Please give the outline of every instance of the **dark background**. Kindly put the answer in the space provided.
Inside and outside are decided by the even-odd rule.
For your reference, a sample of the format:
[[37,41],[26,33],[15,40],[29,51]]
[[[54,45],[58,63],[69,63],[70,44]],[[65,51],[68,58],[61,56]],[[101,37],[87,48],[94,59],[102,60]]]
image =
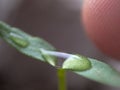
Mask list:
[[[85,34],[83,24],[82,26],[81,14],[82,0],[0,0],[0,20],[4,21],[8,23],[13,26],[18,27],[28,33],[33,34],[31,35],[42,37],[56,47],[58,50],[71,53],[79,53],[83,55],[98,59],[113,65],[115,67],[120,70],[120,66],[119,66],[117,61],[113,61],[108,57],[102,54],[89,39]],[[0,41],[0,90],[57,90],[57,80],[56,71],[54,68],[47,64],[33,59],[23,55],[18,52],[7,44],[1,40]],[[90,80],[84,78],[75,74],[68,72],[67,74],[68,90],[120,90],[118,89],[103,85]]]

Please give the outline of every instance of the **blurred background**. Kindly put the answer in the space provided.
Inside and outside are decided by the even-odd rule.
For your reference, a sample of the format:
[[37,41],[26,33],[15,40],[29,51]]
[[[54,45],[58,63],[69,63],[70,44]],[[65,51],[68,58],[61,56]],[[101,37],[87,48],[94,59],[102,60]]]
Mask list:
[[[82,21],[81,12],[82,8],[83,0],[0,0],[0,20],[4,21],[9,24],[13,26],[17,27],[32,35],[42,37],[56,47],[58,50],[71,53],[79,53],[83,55],[98,59],[108,63],[112,65],[116,68],[120,70],[120,66],[117,63],[117,61],[113,61],[108,57],[107,57],[101,53],[89,39],[85,34],[84,30],[84,26],[82,25]],[[0,90],[57,90],[57,80],[56,71],[54,68],[47,64],[33,59],[21,54],[7,44],[1,40],[0,41]],[[87,79],[77,75],[70,72],[67,73],[68,90],[119,90],[119,89],[103,85]]]

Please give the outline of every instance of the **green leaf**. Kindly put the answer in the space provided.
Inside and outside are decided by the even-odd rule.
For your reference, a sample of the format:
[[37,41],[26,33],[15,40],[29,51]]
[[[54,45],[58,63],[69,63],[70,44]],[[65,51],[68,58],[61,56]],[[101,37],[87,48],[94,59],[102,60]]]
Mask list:
[[79,75],[83,75],[82,76],[90,79],[104,84],[113,86],[118,87],[120,87],[120,73],[107,64],[104,63],[94,59],[88,58],[91,62],[92,66],[93,67],[85,71],[80,72],[82,71],[73,71]]
[[[34,58],[42,61],[47,62],[52,65],[55,66],[56,66],[56,57],[54,57],[54,55],[59,56],[66,57],[65,55],[67,55],[67,58],[69,55],[71,56],[71,54],[68,54],[63,53],[59,55],[56,51],[53,56],[48,54],[47,50],[49,51],[53,51],[56,49],[47,42],[40,38],[36,37],[34,37],[24,32],[19,29],[12,27],[2,22],[0,22],[0,37],[2,38],[8,43],[14,47],[19,51],[24,54],[30,56]],[[73,72],[95,81],[108,85],[119,87],[120,87],[120,73],[118,72],[110,66],[109,65],[94,59],[88,58],[81,56],[76,55],[78,56],[77,58],[72,56],[72,57],[70,57],[63,63],[62,68],[67,69],[73,71]]]
[[[11,27],[8,25],[2,22],[0,22],[0,37],[2,38],[8,43],[14,47],[19,51],[24,54],[39,60],[46,61],[41,52],[40,49],[53,50],[54,50],[56,49],[47,42],[42,39],[37,37],[33,37],[30,35],[24,32],[17,28]],[[54,57],[52,56],[48,63],[50,62],[50,65],[52,62],[52,65],[55,65],[56,61],[56,58],[52,58]]]

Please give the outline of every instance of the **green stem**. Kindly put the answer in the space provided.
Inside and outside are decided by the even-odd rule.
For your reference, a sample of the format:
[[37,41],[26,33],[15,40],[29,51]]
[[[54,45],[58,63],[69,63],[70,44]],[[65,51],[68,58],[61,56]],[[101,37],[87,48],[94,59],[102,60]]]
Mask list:
[[67,90],[66,79],[66,71],[62,69],[58,68],[60,69],[57,69],[58,82],[58,90]]

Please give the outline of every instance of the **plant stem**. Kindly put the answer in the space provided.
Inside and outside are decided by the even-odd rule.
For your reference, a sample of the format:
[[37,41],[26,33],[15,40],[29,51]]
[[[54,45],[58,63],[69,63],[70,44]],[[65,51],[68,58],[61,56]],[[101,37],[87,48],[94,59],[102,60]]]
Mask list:
[[57,70],[58,82],[58,90],[67,90],[66,79],[66,71],[64,69],[58,68]]

